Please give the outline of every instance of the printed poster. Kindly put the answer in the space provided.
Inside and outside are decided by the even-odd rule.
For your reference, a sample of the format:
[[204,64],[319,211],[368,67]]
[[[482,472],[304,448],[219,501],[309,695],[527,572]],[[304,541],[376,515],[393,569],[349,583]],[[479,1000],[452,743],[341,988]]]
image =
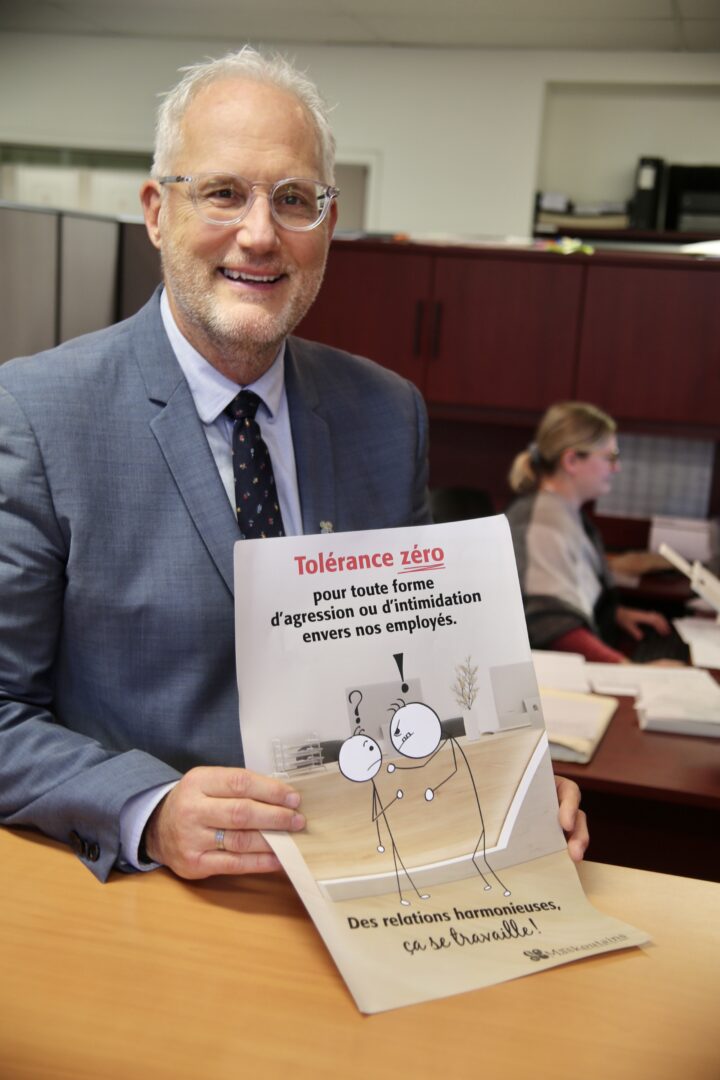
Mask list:
[[320,535],[240,542],[235,547],[236,641],[242,739],[248,768],[283,777],[301,792],[307,827],[301,834],[266,834],[321,934],[361,1011],[371,1013],[486,986],[600,953],[646,943],[645,933],[596,911],[585,898],[558,823],[555,786],[507,521],[502,516],[452,524],[335,534],[329,521]]

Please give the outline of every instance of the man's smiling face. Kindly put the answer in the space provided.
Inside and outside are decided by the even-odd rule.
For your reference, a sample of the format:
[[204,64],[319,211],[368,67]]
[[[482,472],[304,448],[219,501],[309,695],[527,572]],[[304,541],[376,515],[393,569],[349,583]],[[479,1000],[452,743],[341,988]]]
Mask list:
[[[259,191],[246,218],[237,225],[222,226],[206,223],[195,213],[186,184],[170,184],[161,191],[155,181],[146,184],[143,195],[149,234],[161,252],[165,282],[173,314],[184,336],[215,366],[234,381],[245,383],[259,376],[271,364],[282,340],[306,314],[320,287],[336,214],[335,205],[320,226],[307,232],[291,232],[274,222],[265,193]],[[294,96],[277,88],[243,78],[230,78],[215,82],[199,91],[186,110],[182,125],[183,137],[173,161],[173,174],[192,176],[204,173],[233,173],[270,184],[287,177],[327,180],[321,174],[318,137],[309,115]]]

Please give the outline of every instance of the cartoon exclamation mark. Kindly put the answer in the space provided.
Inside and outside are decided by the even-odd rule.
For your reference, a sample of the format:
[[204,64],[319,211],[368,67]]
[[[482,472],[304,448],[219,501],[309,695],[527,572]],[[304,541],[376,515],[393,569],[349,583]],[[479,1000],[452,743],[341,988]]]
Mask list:
[[404,681],[403,664],[403,654],[393,654],[396,663],[399,671],[402,682],[401,688],[402,692],[407,692],[409,689],[409,685]]

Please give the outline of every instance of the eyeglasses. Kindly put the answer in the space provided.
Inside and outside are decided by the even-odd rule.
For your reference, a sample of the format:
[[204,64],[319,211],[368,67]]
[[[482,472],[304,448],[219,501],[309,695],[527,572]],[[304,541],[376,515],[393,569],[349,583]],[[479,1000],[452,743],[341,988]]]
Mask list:
[[593,455],[600,457],[610,464],[613,465],[617,464],[620,460],[621,455],[619,450],[614,450],[605,452],[601,451],[576,450],[578,457],[586,458]]
[[159,184],[186,183],[195,212],[208,224],[226,226],[238,225],[248,214],[255,200],[258,188],[267,196],[272,216],[279,225],[291,231],[302,232],[314,229],[325,219],[334,199],[339,195],[339,189],[314,180],[294,177],[280,180],[272,184],[248,180],[235,174],[215,173],[193,176],[168,176],[159,178]]

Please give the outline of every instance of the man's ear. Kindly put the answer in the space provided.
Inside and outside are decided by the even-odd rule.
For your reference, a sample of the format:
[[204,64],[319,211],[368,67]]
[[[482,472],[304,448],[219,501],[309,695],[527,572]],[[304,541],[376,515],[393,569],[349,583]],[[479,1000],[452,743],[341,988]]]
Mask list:
[[328,243],[332,238],[337,224],[338,210],[337,200],[333,198],[328,215],[329,220],[328,231]]
[[156,249],[161,250],[160,209],[161,211],[161,189],[157,182],[153,180],[145,181],[140,190],[140,198],[147,232],[151,242]]

